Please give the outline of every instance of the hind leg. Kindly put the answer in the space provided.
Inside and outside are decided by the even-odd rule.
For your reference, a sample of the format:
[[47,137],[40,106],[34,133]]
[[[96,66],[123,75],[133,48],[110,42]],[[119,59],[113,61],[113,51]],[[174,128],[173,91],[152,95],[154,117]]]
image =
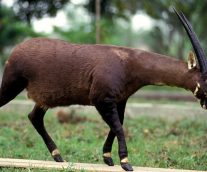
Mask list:
[[34,127],[41,136],[45,143],[52,156],[55,161],[59,162],[63,162],[63,160],[61,156],[57,147],[52,139],[47,132],[44,126],[44,122],[43,119],[46,112],[46,110],[36,105],[35,106],[33,110],[28,116],[28,117],[30,120]]
[[[114,140],[115,136],[116,136],[114,132],[110,129],[110,131],[109,132],[106,140],[103,147],[103,159],[104,161],[107,165],[112,166],[114,165],[113,160],[111,157],[111,153],[112,147]],[[117,109],[119,117],[119,119],[122,125],[123,125],[124,115],[126,105],[126,101],[124,101],[122,102],[117,104]]]
[[23,77],[11,66],[7,64],[4,71],[2,79],[1,87],[0,92],[0,107],[6,104],[17,96],[20,92],[25,89],[28,83],[27,79]]

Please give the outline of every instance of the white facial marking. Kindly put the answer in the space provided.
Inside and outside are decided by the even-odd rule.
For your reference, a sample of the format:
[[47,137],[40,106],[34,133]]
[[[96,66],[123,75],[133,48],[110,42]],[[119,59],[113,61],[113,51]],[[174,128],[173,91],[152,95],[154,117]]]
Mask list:
[[197,86],[193,94],[196,96],[198,91],[199,91],[199,87]]
[[200,85],[197,81],[197,87],[200,88]]

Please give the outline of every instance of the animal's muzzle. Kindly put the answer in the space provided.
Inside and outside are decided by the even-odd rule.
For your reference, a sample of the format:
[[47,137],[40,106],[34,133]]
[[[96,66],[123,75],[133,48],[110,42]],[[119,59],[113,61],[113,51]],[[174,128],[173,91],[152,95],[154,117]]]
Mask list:
[[201,106],[203,109],[207,109],[207,99],[205,98],[206,99],[201,99],[200,102]]

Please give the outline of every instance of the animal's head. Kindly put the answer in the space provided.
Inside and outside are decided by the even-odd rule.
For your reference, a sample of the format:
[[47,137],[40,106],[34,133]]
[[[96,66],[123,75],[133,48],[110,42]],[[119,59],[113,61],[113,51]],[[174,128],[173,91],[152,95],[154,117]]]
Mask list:
[[[198,81],[197,80],[197,85],[194,91],[194,95],[200,100],[200,103],[203,108],[207,109],[207,59],[203,49],[202,48],[196,35],[190,23],[182,12],[178,13],[175,8],[174,10],[178,17],[185,29],[192,44],[194,51],[196,55],[199,66],[200,72],[200,77]],[[188,67],[191,68],[196,66],[196,59],[194,58],[192,53],[188,56],[190,57]]]

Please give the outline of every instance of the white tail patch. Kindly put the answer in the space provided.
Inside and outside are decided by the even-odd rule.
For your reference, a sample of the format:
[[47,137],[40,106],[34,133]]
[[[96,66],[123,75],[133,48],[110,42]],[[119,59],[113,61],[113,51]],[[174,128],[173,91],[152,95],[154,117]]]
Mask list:
[[194,68],[196,68],[197,64],[196,60],[195,55],[192,51],[190,51],[188,57],[188,69],[190,70]]

